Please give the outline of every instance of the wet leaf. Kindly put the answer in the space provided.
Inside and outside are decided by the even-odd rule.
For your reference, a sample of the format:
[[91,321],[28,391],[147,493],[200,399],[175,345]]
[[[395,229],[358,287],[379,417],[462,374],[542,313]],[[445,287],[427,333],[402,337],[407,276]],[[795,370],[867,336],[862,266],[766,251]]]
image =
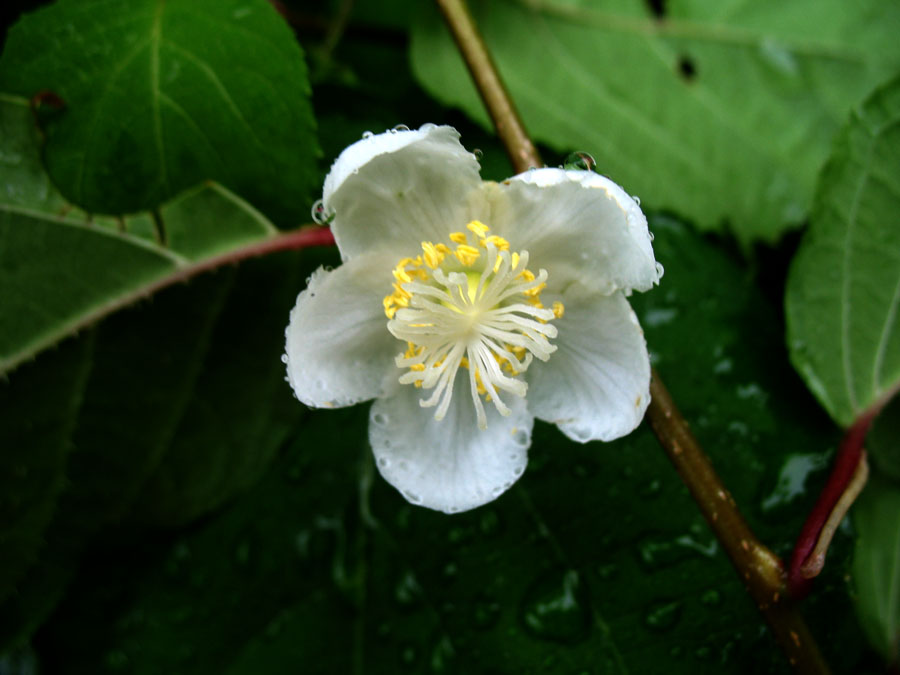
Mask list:
[[306,219],[308,199],[317,177],[317,152],[307,76],[302,51],[288,28],[266,0],[196,0],[190,3],[138,0],[124,3],[105,0],[62,0],[24,17],[9,33],[0,65],[0,91],[29,98],[41,92],[51,92],[62,104],[45,122],[44,160],[51,178],[68,200],[91,212],[119,214],[151,209],[205,179],[220,181],[284,225]]
[[897,215],[900,210],[900,79],[894,79],[876,92],[861,108],[854,112],[838,137],[818,183],[810,227],[791,266],[786,296],[788,336],[792,362],[830,415],[841,425],[847,427],[866,411],[884,403],[900,386],[900,222]]
[[[671,209],[708,230],[731,226],[741,240],[775,240],[787,227],[800,225],[810,207],[815,177],[827,153],[832,136],[852,105],[900,66],[900,45],[895,36],[900,14],[897,4],[868,0],[849,5],[841,0],[790,2],[724,3],[713,0],[673,0],[666,3],[662,21],[651,12],[650,3],[624,0],[597,2],[550,0],[509,0],[501,2],[473,3],[473,14],[530,133],[559,153],[543,158],[554,166],[575,149],[594,155],[601,173],[608,174],[651,207]],[[455,47],[436,10],[427,4],[412,32],[412,65],[423,87],[443,103],[458,107],[487,127],[490,123]]]

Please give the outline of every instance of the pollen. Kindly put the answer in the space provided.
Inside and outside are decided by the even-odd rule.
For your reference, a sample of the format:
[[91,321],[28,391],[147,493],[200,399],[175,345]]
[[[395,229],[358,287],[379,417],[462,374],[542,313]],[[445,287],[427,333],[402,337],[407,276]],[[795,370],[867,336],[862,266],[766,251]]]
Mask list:
[[528,386],[521,377],[535,357],[546,362],[557,348],[549,341],[557,336],[557,328],[550,322],[563,316],[564,308],[561,302],[554,302],[549,310],[540,301],[541,292],[546,288],[547,272],[540,269],[537,274],[527,268],[529,256],[527,251],[511,251],[510,241],[496,235],[489,235],[490,227],[479,221],[471,221],[460,231],[448,233],[448,243],[421,242],[421,254],[402,258],[394,268],[392,293],[384,297],[383,304],[390,332],[406,344],[406,350],[395,358],[395,363],[403,372],[398,378],[400,383],[413,385],[428,393],[419,403],[424,407],[436,407],[435,419],[443,419],[449,409],[457,373],[467,371],[470,391],[479,428],[487,428],[485,403],[491,404],[504,416],[511,411],[503,400],[509,395],[524,397]]

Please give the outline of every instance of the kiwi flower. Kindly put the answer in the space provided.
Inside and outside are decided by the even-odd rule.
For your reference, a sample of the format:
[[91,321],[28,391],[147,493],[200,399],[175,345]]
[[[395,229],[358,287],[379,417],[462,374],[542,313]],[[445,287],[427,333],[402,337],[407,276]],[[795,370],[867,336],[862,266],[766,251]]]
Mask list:
[[575,441],[611,440],[628,434],[640,423],[649,401],[650,365],[644,335],[626,298],[633,290],[647,290],[660,280],[662,269],[654,259],[647,222],[637,203],[615,183],[593,172],[545,168],[531,170],[499,183],[480,180],[478,159],[463,148],[453,127],[426,125],[419,129],[370,134],[341,152],[325,181],[322,201],[344,263],[334,270],[318,269],[298,297],[286,331],[287,377],[299,401],[314,407],[344,407],[375,398],[369,416],[369,438],[380,473],[412,503],[447,512],[465,511],[493,500],[513,484],[524,471],[535,417],[553,424]]

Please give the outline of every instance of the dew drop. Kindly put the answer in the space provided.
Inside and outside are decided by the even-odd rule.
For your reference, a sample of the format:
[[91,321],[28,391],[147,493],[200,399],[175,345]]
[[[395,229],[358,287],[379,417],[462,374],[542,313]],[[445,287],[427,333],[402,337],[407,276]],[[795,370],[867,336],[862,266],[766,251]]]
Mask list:
[[635,203],[639,206],[641,205],[641,200],[639,196],[635,195],[633,195],[632,198]]
[[403,124],[398,124],[390,130],[392,132],[390,133],[395,133],[405,131],[409,131],[409,127],[407,125]]
[[387,457],[378,457],[377,462],[378,466],[385,469],[389,467],[390,467],[391,462],[390,461]]
[[664,273],[664,268],[662,264],[658,262],[656,264],[656,271],[659,278],[663,278],[662,277]]
[[657,603],[650,607],[645,614],[643,620],[645,626],[651,630],[660,631],[670,630],[680,619],[682,608],[682,603],[675,601]]
[[652,231],[648,231],[648,235],[651,242],[655,240],[655,235]]
[[397,603],[403,606],[410,606],[414,604],[421,598],[422,592],[419,584],[412,572],[406,571],[400,577],[395,585],[394,592],[394,597]]
[[404,491],[403,494],[411,503],[418,504],[422,502],[422,497],[415,493],[408,491]]
[[320,198],[312,205],[311,214],[312,220],[319,225],[327,225],[331,223],[334,218],[334,214],[327,214],[323,202]]
[[485,595],[478,598],[473,605],[473,622],[476,627],[480,629],[486,629],[495,625],[500,618],[501,606],[496,600]]
[[538,638],[549,641],[570,644],[575,644],[585,639],[589,635],[591,624],[591,609],[586,588],[577,570],[553,570],[537,580],[527,591],[521,609],[520,618],[527,631]]
[[472,153],[476,158],[477,160],[481,160],[483,156],[483,152],[480,148],[475,148],[472,152]]
[[517,445],[521,447],[526,447],[529,445],[530,439],[528,432],[520,429],[513,432],[513,442]]
[[389,421],[389,417],[383,413],[379,412],[372,415],[372,422],[380,426],[386,426]]
[[288,357],[286,354],[282,354],[281,357],[281,362],[285,364],[289,363],[288,362]]
[[371,131],[366,130],[362,134],[362,139],[365,140],[372,138],[375,134]]
[[568,155],[564,160],[563,167],[566,170],[574,170],[593,171],[597,164],[595,159],[589,153],[581,151],[576,151]]
[[721,594],[717,590],[713,589],[709,589],[702,594],[700,601],[703,605],[710,606],[710,607],[719,605],[721,601]]

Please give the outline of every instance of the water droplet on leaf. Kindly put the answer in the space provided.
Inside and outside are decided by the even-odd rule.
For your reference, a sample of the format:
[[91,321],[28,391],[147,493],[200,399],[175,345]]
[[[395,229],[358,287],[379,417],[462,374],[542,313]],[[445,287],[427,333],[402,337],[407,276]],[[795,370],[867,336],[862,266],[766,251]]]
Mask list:
[[536,581],[526,593],[521,612],[521,619],[527,630],[536,637],[551,641],[571,644],[576,643],[586,638],[590,631],[591,621],[591,611],[586,588],[577,571],[570,570],[556,570]]

